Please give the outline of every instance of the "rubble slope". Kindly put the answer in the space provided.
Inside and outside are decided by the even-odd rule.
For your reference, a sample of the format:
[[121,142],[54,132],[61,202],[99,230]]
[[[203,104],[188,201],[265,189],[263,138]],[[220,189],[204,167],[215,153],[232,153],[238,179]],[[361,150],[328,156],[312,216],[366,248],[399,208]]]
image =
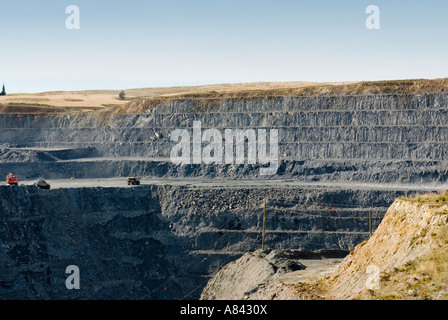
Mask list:
[[[419,265],[423,267],[424,261],[430,261],[437,257],[442,257],[442,264],[447,265],[448,257],[447,231],[448,213],[447,199],[446,195],[431,194],[423,197],[405,198],[398,198],[389,209],[381,223],[369,241],[359,244],[331,278],[327,279],[329,287],[327,298],[334,299],[373,299],[398,298],[407,299],[414,295],[413,284],[407,281],[408,276],[418,278],[418,270],[412,271],[410,267]],[[439,292],[446,289],[442,286],[433,289],[433,295],[420,298],[440,298]],[[448,276],[445,270],[433,270],[433,273],[445,273],[444,277]],[[424,270],[429,280],[434,276]],[[377,281],[377,285],[372,286],[372,282]],[[388,292],[392,289],[395,293]]]
[[[314,278],[300,276],[304,272],[298,271],[284,274],[260,283],[257,290],[245,295],[243,299],[271,300],[308,299],[342,300],[363,299],[448,299],[448,225],[448,196],[444,193],[433,193],[409,198],[399,197],[388,210],[384,218],[370,239],[361,243],[342,260],[332,272],[314,272]],[[214,290],[218,292],[227,285],[221,282],[219,287],[211,288],[217,278],[224,279],[222,272],[233,274],[244,273],[248,266],[243,258],[228,266],[212,278],[206,288],[209,292]],[[232,296],[230,291],[234,288],[229,281],[227,288],[227,297]],[[234,268],[230,273],[229,266]]]

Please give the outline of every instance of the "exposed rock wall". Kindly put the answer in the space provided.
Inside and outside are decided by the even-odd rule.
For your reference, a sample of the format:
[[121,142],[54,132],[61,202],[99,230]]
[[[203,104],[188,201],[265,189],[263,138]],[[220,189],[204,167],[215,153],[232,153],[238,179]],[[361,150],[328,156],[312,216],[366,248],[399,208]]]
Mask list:
[[[398,196],[420,190],[375,187],[377,183],[389,184],[410,183],[439,184],[447,180],[448,94],[408,95],[328,96],[225,100],[203,108],[195,100],[181,100],[151,108],[141,114],[76,113],[64,114],[0,114],[0,177],[14,171],[21,179],[62,179],[72,177],[94,179],[131,176],[150,177],[225,179],[239,181],[234,187],[211,188],[147,186],[139,188],[87,188],[40,191],[32,187],[0,188],[0,260],[3,276],[0,280],[0,294],[5,297],[48,298],[117,298],[181,298],[185,296],[198,298],[205,279],[228,261],[261,247],[262,200],[268,198],[266,246],[272,249],[351,249],[369,237],[368,220],[369,207],[373,207],[373,230],[379,225],[389,204]],[[194,121],[201,121],[202,129],[279,129],[279,167],[276,175],[261,177],[259,165],[175,165],[168,158],[175,143],[169,140],[173,129],[191,129]],[[65,288],[65,266],[78,263],[84,278],[82,292],[68,292]],[[288,185],[288,181],[325,182],[326,186]],[[258,186],[244,186],[244,179],[258,180]],[[263,179],[274,180],[273,184],[263,186]],[[363,182],[364,188],[354,185]]]
[[[209,277],[227,263],[238,258],[246,251],[255,251],[261,247],[262,199],[268,195],[266,247],[274,249],[302,249],[315,250],[327,248],[349,250],[368,237],[368,209],[364,209],[372,199],[386,202],[404,192],[382,192],[378,191],[311,188],[217,188],[213,189],[160,186],[143,186],[136,188],[76,188],[41,190],[34,187],[3,187],[0,192],[0,299],[165,299],[198,298]],[[81,274],[81,291],[70,291],[65,288],[65,268],[70,265],[79,266]],[[374,228],[381,222],[384,207],[374,209]],[[356,203],[355,207],[347,207],[347,203]]]
[[242,300],[247,296],[257,290],[259,286],[277,277],[282,274],[298,270],[302,270],[307,268],[297,260],[300,259],[300,252],[288,251],[265,251],[259,250],[252,253],[247,253],[239,259],[221,269],[208,283],[201,295],[201,299],[206,300]]
[[299,272],[290,271],[286,274],[269,277],[268,281],[247,275],[246,279],[239,282],[239,286],[253,287],[257,288],[241,296],[241,290],[234,283],[236,275],[245,273],[247,269],[254,270],[260,268],[266,272],[269,270],[262,259],[255,254],[249,254],[227,265],[214,275],[205,288],[202,295],[202,299],[252,299],[263,300],[277,299],[296,300],[311,299],[315,300],[386,299],[446,299],[448,293],[446,259],[448,254],[446,233],[448,220],[446,198],[441,197],[435,202],[403,199],[399,199],[394,202],[371,238],[360,244],[335,267],[328,272],[319,274],[315,277],[304,278]]
[[[172,277],[183,277],[169,257],[175,256],[180,264],[183,257],[181,250],[175,247],[176,237],[169,233],[168,222],[161,217],[157,189],[152,187],[133,189],[63,189],[47,191],[31,187],[12,188],[0,187],[0,299],[132,299],[157,298],[162,299],[177,298],[188,286],[182,289],[178,283],[168,280]],[[64,272],[69,265],[76,265],[80,268],[81,289],[71,291],[66,288],[65,281],[69,275]]]
[[[434,252],[446,250],[446,241],[439,241],[445,238],[447,219],[446,211],[437,210],[437,206],[403,200],[397,200],[389,209],[381,224],[367,243],[358,245],[355,251],[345,259],[339,269],[335,272],[338,276],[331,284],[328,296],[333,299],[354,299],[369,290],[369,280],[372,276],[372,267],[377,271],[379,276],[389,274],[396,268],[402,268],[419,258]],[[381,288],[380,278],[379,277],[377,290]],[[404,283],[403,290],[407,291]]]
[[[98,114],[92,113],[46,115],[0,114],[0,144],[7,148],[68,148],[85,150],[78,153],[78,157],[139,157],[144,159],[128,159],[127,163],[141,164],[150,158],[165,158],[164,169],[156,172],[160,175],[190,175],[211,176],[210,167],[200,166],[192,170],[180,170],[166,159],[175,143],[169,140],[173,129],[192,129],[193,121],[201,121],[202,129],[279,129],[279,155],[281,166],[277,175],[306,180],[310,175],[315,180],[333,180],[382,182],[436,182],[445,181],[447,177],[448,105],[448,94],[435,94],[406,95],[327,96],[305,97],[292,97],[246,100],[224,100],[208,108],[201,107],[194,100],[182,100],[155,107],[137,115]],[[27,162],[68,160],[67,155],[50,150],[40,158],[22,156]],[[119,158],[104,165],[112,168],[101,173],[123,177],[128,171]],[[215,175],[239,178],[238,171],[231,172],[228,166],[218,166]],[[150,176],[155,173],[154,164],[149,162],[141,170],[142,175]],[[57,172],[69,172],[71,163],[52,163],[58,168]],[[16,161],[21,157],[1,156],[4,161]],[[249,165],[247,175],[258,178],[257,170],[251,170]],[[90,162],[97,170],[101,165]],[[319,168],[314,162],[319,160]],[[28,163],[28,168],[35,165]]]

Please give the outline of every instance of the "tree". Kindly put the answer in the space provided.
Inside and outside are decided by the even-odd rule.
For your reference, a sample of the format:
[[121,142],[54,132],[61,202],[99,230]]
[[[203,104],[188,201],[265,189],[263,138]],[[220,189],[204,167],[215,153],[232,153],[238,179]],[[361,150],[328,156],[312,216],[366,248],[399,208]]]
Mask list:
[[119,94],[119,98],[120,100],[124,100],[126,96],[125,92],[123,91],[122,90]]
[[0,94],[1,96],[5,96],[6,94],[5,86],[3,83],[3,87],[2,90]]

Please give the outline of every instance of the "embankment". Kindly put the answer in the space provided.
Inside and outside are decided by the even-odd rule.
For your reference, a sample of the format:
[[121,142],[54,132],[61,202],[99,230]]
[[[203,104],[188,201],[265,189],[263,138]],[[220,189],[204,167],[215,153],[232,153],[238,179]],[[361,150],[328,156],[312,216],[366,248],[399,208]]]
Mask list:
[[[327,268],[321,274],[315,273],[310,277],[303,277],[304,270],[295,271],[291,270],[285,274],[277,276],[269,274],[260,280],[248,274],[241,286],[255,289],[244,294],[236,286],[232,286],[232,276],[244,273],[248,268],[261,269],[265,274],[269,269],[260,254],[247,255],[227,265],[212,277],[202,294],[202,299],[218,299],[223,296],[227,299],[295,299],[340,300],[363,299],[385,300],[398,299],[410,300],[421,299],[446,299],[448,295],[448,270],[447,266],[448,248],[447,232],[448,226],[448,207],[446,194],[431,194],[412,198],[400,198],[395,201],[370,239],[361,243],[335,267]],[[302,260],[303,264],[307,265],[307,260]]]

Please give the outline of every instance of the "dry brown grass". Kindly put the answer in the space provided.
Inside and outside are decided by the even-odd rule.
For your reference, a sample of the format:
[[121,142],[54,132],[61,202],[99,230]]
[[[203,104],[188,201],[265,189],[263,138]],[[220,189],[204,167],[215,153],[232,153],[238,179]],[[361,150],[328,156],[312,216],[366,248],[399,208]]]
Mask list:
[[414,195],[413,197],[400,197],[400,199],[408,201],[415,203],[427,204],[431,209],[432,207],[432,212],[436,213],[447,214],[448,212],[448,192],[445,190],[440,190],[440,192],[434,192]]
[[445,300],[448,299],[448,226],[441,227],[439,232],[431,235],[436,241],[437,245],[431,252],[413,261],[408,262],[403,268],[396,269],[387,274],[383,275],[381,283],[381,290],[376,294],[376,298],[381,299],[387,299],[393,296],[393,299],[403,299],[407,300],[412,299],[441,299]]
[[163,103],[169,103],[176,100],[188,99],[193,100],[198,108],[210,108],[226,99],[247,99],[274,98],[286,96],[340,95],[396,94],[403,95],[430,92],[448,92],[448,78],[441,79],[419,79],[384,81],[344,82],[325,83],[305,82],[267,82],[194,86],[159,88],[152,88],[130,89],[125,90],[127,99],[123,100],[118,99],[118,95],[121,90],[93,90],[66,92],[48,92],[32,94],[14,94],[0,97],[0,106],[32,106],[64,108],[71,110],[82,110],[111,109],[111,112],[120,113],[137,113]]
[[[328,298],[369,299],[387,300],[432,299],[448,299],[448,216],[446,211],[448,198],[446,191],[421,194],[408,198],[402,197],[391,206],[378,228],[367,243],[358,245],[336,272],[337,277],[327,280],[329,285]],[[380,269],[379,287],[372,290],[365,286],[366,273],[369,265],[375,265]]]
[[[381,277],[380,290],[365,292],[363,298],[368,299],[399,300],[421,299],[425,300],[430,299],[448,299],[448,218],[440,220],[429,232],[425,226],[420,234],[416,234],[414,239],[422,239],[426,237],[431,239],[430,251],[413,260],[409,261],[401,267],[395,268],[391,271],[387,273],[383,273]],[[446,215],[448,212],[448,194],[444,189],[439,192],[435,192],[422,194],[418,194],[412,197],[401,197],[401,199],[418,204],[423,204],[427,207],[429,207],[432,214],[442,214]],[[426,243],[429,247],[429,241],[426,240],[421,243]]]
[[0,106],[5,107],[28,107],[27,111],[33,111],[31,107],[44,107],[67,108],[71,110],[90,110],[114,108],[128,103],[137,99],[150,99],[153,105],[164,101],[177,99],[183,95],[190,95],[199,101],[205,101],[212,93],[237,92],[247,90],[267,90],[281,88],[297,88],[305,86],[316,85],[316,83],[304,82],[261,82],[257,83],[223,84],[214,85],[155,88],[147,88],[129,89],[125,90],[126,95],[126,99],[120,100],[118,96],[121,90],[96,90],[74,91],[58,91],[28,94],[9,94],[5,96],[0,96]]
[[299,86],[283,86],[279,85],[275,88],[270,88],[262,87],[255,89],[248,87],[241,87],[240,90],[190,92],[153,97],[148,97],[130,102],[117,108],[116,111],[123,113],[137,113],[163,103],[169,103],[176,100],[188,99],[195,101],[197,108],[211,108],[226,99],[238,100],[241,99],[258,99],[262,98],[267,99],[288,96],[303,96],[326,95],[330,96],[339,95],[359,95],[380,94],[389,95],[393,94],[398,95],[402,95],[437,92],[448,92],[448,78],[434,80],[420,79],[364,82],[340,83],[326,83],[318,84],[314,83],[302,84]]

